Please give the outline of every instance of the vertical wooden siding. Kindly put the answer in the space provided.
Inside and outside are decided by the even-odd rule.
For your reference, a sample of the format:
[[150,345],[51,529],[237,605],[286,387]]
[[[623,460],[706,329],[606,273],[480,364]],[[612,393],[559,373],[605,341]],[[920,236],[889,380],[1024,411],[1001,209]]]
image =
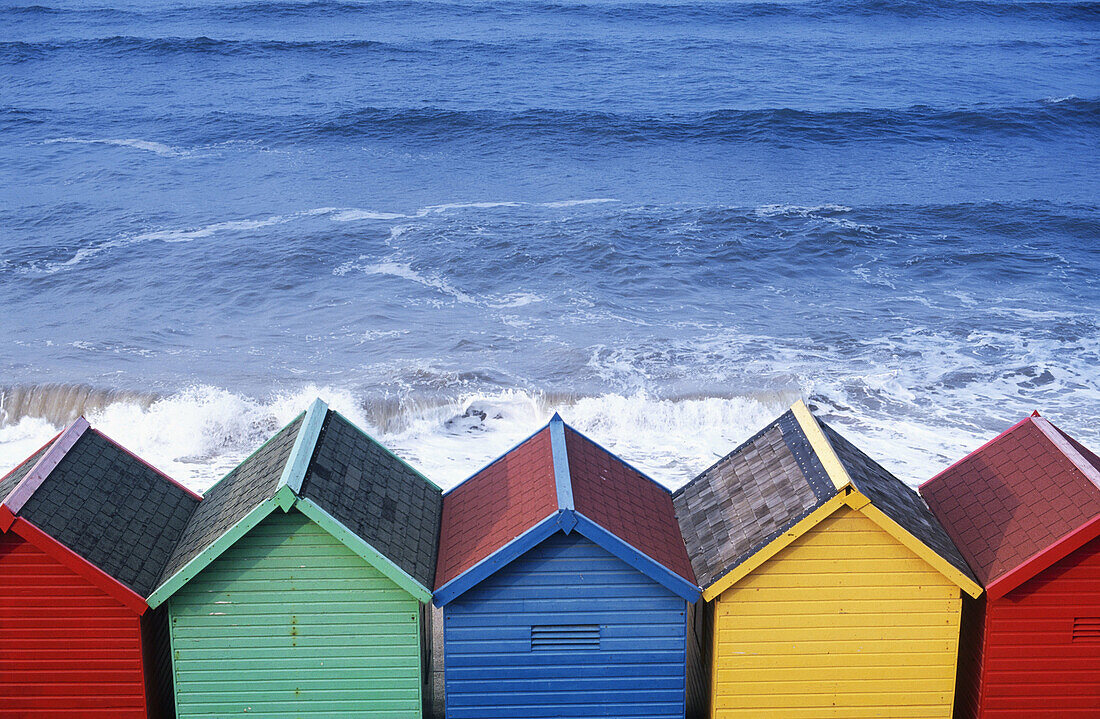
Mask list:
[[12,533],[0,534],[0,715],[6,719],[52,719],[63,716],[86,717],[90,719],[145,719],[145,680],[143,671],[140,620],[133,612],[71,570]]
[[712,712],[717,719],[778,717],[783,719],[876,717],[946,719],[952,714],[961,600],[960,590],[859,512],[843,507],[718,598],[716,609],[715,695]]
[[298,512],[276,511],[220,556],[170,600],[170,624],[178,718],[240,715],[259,718],[320,717],[405,719],[421,716],[419,618],[419,602]]
[[[444,608],[446,711],[447,719],[525,719],[535,717],[645,717],[649,719],[682,719],[685,710],[686,602],[582,536],[559,533]],[[599,650],[532,651],[532,625],[599,625]]]
[[1071,719],[1100,716],[1100,637],[1073,637],[1074,619],[1090,617],[1100,621],[1100,540],[1094,540],[1004,597],[988,603],[980,717],[984,719],[1029,719],[1040,715]]

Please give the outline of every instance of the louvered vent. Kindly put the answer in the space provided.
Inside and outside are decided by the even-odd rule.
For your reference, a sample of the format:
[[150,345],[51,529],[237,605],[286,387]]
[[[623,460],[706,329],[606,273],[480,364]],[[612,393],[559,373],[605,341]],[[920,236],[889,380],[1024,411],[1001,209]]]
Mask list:
[[1072,640],[1075,642],[1092,643],[1100,643],[1100,617],[1079,617],[1074,619]]
[[531,626],[531,650],[536,651],[573,651],[600,650],[600,632],[599,625],[593,624],[584,625],[551,625]]

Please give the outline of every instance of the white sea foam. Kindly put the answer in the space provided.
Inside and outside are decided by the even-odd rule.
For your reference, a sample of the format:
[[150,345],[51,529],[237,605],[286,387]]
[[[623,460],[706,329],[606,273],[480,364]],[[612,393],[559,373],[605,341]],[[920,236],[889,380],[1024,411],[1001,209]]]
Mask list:
[[[199,386],[148,402],[129,398],[84,411],[92,425],[198,492],[205,489],[319,396],[444,487],[450,487],[543,425],[554,411],[560,411],[569,423],[670,487],[678,486],[783,410],[783,401],[770,402],[746,397],[663,400],[640,394],[567,399],[516,390],[466,393],[449,399],[409,400],[383,412],[369,413],[351,393],[329,387],[310,386],[258,400],[209,386]],[[12,468],[52,437],[64,425],[41,417],[25,416],[0,427],[0,468]]]
[[64,137],[45,140],[43,144],[60,144],[105,145],[125,147],[150,152],[163,156],[184,156],[187,152],[160,142],[138,139],[86,139],[71,137]]

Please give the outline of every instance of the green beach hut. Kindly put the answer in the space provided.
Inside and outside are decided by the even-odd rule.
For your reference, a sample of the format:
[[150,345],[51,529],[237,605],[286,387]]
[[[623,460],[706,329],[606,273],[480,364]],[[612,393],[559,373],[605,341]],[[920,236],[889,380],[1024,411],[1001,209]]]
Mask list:
[[422,628],[434,578],[442,502],[440,489],[319,400],[204,494],[148,602],[166,614],[176,715],[180,719],[238,716],[263,717],[422,717],[426,660]]

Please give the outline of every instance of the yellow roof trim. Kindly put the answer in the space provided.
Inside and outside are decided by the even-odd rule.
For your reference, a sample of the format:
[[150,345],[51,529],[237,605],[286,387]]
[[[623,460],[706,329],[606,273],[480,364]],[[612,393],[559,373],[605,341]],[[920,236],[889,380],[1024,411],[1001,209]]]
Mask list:
[[976,598],[982,594],[983,588],[973,580],[917,538],[872,504],[858,492],[854,492],[852,496],[859,496],[866,500],[858,510],[898,541],[912,551],[971,597]]
[[831,498],[797,523],[708,587],[703,591],[702,596],[705,601],[711,601],[759,567],[847,503],[846,493],[842,492]]
[[841,490],[848,486],[853,486],[851,479],[818,423],[803,400],[799,399],[791,409],[801,428],[837,490]]

